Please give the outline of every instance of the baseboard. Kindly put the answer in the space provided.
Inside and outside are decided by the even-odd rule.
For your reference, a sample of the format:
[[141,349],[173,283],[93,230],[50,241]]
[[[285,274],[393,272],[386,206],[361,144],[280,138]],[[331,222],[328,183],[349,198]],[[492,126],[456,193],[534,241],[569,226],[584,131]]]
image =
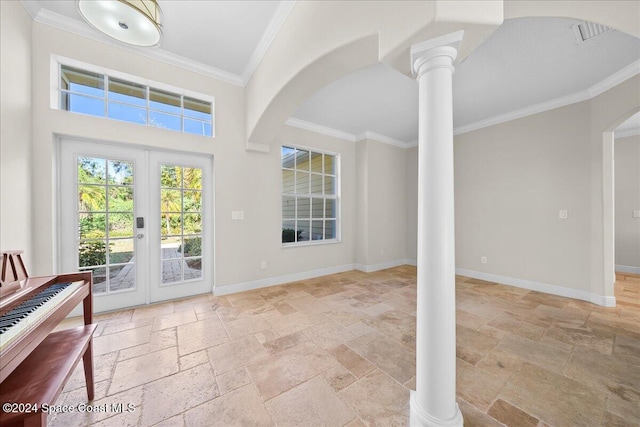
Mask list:
[[640,267],[628,266],[620,265],[616,265],[615,267],[615,271],[617,272],[635,274],[640,274]]
[[357,264],[359,263],[354,264],[354,269],[364,272],[369,273],[377,271],[395,267],[403,265],[416,265],[414,260],[414,264],[410,264],[411,260],[403,259],[397,259],[399,260],[390,261],[378,264],[371,265]]
[[214,289],[214,295],[219,296],[257,289],[293,282],[322,276],[350,271],[354,269],[354,264],[347,264],[345,265],[325,268],[280,276],[273,277],[251,281],[238,283],[222,286],[216,286]]
[[477,279],[508,285],[530,290],[551,294],[559,296],[577,299],[589,302],[606,307],[615,307],[616,303],[615,297],[611,296],[603,296],[586,291],[538,282],[515,278],[488,273],[480,272],[458,268],[456,268],[456,274]]

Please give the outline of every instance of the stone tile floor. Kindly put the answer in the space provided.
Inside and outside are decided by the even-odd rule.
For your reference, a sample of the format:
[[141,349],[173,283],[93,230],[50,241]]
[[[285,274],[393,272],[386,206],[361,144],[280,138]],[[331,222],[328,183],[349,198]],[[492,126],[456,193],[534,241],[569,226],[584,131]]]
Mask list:
[[[404,266],[374,273],[350,272],[222,297],[207,295],[95,316],[98,326],[94,343],[97,408],[107,411],[88,413],[57,413],[48,418],[51,426],[245,426],[250,425],[317,426],[408,425],[409,390],[415,387],[415,267]],[[603,308],[593,304],[463,277],[457,277],[457,379],[458,401],[467,426],[640,426],[640,276],[620,275],[616,284],[617,308]],[[87,402],[81,363],[57,403],[74,406]],[[131,405],[132,411],[115,412],[118,404]],[[66,320],[61,328],[79,324],[79,318]]]

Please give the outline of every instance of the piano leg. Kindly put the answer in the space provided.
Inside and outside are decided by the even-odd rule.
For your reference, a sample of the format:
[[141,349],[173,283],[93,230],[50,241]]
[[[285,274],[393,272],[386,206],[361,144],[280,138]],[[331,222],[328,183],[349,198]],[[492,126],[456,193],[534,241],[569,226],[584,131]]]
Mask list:
[[23,427],[47,427],[47,413],[39,411],[24,419],[23,422]]
[[88,399],[88,401],[94,401],[94,373],[92,349],[92,339],[88,342],[88,346],[83,356],[83,363],[84,367],[85,377]]

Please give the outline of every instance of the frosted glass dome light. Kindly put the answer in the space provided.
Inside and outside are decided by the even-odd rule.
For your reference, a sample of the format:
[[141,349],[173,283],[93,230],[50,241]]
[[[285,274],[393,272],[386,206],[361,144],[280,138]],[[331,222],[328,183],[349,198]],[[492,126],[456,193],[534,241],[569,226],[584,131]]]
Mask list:
[[147,47],[159,45],[161,38],[161,24],[162,12],[156,0],[78,0],[78,9],[83,18],[89,23],[102,32],[119,41],[130,45]]

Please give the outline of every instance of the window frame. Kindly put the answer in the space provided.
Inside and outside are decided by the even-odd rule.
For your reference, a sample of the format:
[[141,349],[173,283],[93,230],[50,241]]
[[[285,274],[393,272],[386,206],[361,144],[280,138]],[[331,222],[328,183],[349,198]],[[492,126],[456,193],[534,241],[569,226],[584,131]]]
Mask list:
[[[216,132],[215,97],[128,74],[85,63],[75,60],[51,55],[51,91],[50,108],[80,114],[116,121],[135,124],[153,128],[170,130],[176,132],[209,138],[215,138]],[[63,74],[62,67],[71,67],[87,73],[99,74],[103,77],[104,89],[104,95],[100,97],[83,94],[78,95],[101,100],[104,104],[104,111],[103,115],[88,114],[69,110],[62,108],[62,98],[64,93],[73,94],[78,94],[62,87]],[[157,110],[151,107],[150,94],[153,90],[174,94],[180,96],[180,129],[176,129],[150,125],[149,120],[150,112],[157,112]],[[145,107],[109,98],[109,84],[112,79],[131,84],[145,86]],[[145,110],[146,123],[124,120],[109,117],[109,103],[114,103]],[[185,98],[211,104],[211,122],[185,115]],[[211,124],[211,135],[206,135],[185,131],[185,120],[196,121],[206,125]],[[175,113],[165,113],[177,117]]]
[[[313,148],[301,145],[284,143],[280,146],[279,155],[280,185],[280,242],[283,248],[287,248],[318,245],[339,243],[342,241],[341,236],[341,181],[340,154],[335,152],[321,149]],[[334,200],[335,206],[335,237],[330,239],[326,239],[323,232],[323,238],[315,240],[310,236],[309,240],[289,242],[282,242],[282,233],[284,221],[298,221],[297,210],[296,208],[293,218],[284,218],[282,206],[285,197],[293,197],[296,201],[296,206],[298,197],[308,197],[310,202],[309,210],[310,233],[313,229],[313,198],[320,198],[324,201],[328,199]],[[306,193],[297,193],[295,186],[296,179],[294,177],[294,192],[285,192],[283,183],[282,174],[284,170],[293,171],[295,177],[297,169],[295,163],[293,168],[285,168],[282,163],[282,149],[285,148],[303,150],[309,152],[309,177],[311,178],[311,161],[312,153],[334,156],[334,175],[325,173],[324,168],[324,161],[321,175],[323,183],[326,176],[332,176],[334,179],[334,185],[335,191],[333,195],[325,195],[323,190],[322,194]],[[322,218],[324,226],[326,210],[324,210]],[[309,191],[311,187],[311,179],[309,185]],[[327,206],[325,202],[322,206]]]

